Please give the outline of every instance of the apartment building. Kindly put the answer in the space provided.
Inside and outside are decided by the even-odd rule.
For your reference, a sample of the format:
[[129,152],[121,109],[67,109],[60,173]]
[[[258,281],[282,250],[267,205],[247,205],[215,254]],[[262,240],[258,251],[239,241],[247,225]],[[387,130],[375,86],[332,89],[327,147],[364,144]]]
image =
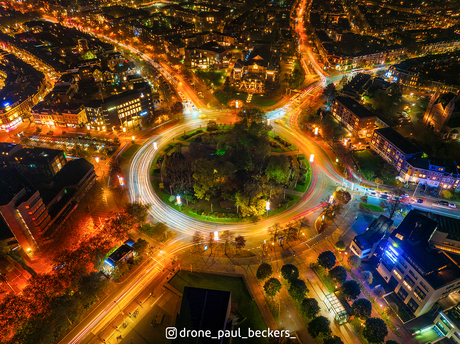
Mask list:
[[50,217],[38,190],[24,177],[16,170],[11,167],[0,170],[0,221],[2,237],[12,236],[26,252],[34,251],[32,250],[41,244],[41,235],[47,228],[50,221]]
[[88,123],[93,129],[102,130],[119,130],[136,126],[140,124],[142,116],[152,115],[154,110],[154,105],[151,87],[147,82],[143,82],[134,84],[132,89],[108,98],[103,101],[94,101],[84,107],[87,115]]
[[460,289],[460,268],[448,253],[437,248],[429,242],[431,237],[436,230],[438,223],[416,210],[411,210],[398,227],[393,231],[389,237],[377,269],[378,273],[385,279],[394,293],[412,312],[415,316],[419,316],[429,311],[438,300]]
[[72,103],[51,105],[46,103],[40,103],[32,108],[32,115],[35,123],[38,124],[52,126],[77,128],[82,127],[87,123],[87,118],[85,108],[82,104]]
[[370,145],[373,150],[392,165],[399,171],[404,167],[407,159],[423,151],[392,128],[386,127],[388,128],[383,128],[374,130]]
[[352,98],[344,96],[340,96],[335,98],[332,104],[331,109],[333,116],[342,123],[356,136],[363,138],[368,138],[372,137],[375,125],[376,115]]
[[406,162],[400,174],[403,181],[409,182],[413,182],[432,187],[440,187],[444,189],[459,189],[460,185],[460,173],[459,168],[456,162],[452,160],[445,160],[426,156],[418,154],[406,160]]

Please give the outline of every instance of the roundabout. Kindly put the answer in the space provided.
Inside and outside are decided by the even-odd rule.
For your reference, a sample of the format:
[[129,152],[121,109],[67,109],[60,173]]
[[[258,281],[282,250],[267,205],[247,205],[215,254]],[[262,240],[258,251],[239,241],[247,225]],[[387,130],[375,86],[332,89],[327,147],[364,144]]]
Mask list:
[[[208,120],[196,119],[186,117],[184,121],[158,135],[147,140],[133,157],[129,171],[128,181],[130,201],[150,204],[150,215],[156,220],[166,223],[170,229],[182,235],[176,237],[183,239],[190,238],[196,232],[206,234],[210,232],[230,230],[236,234],[252,237],[267,235],[267,228],[276,223],[283,224],[310,215],[319,210],[325,205],[328,198],[332,193],[337,184],[343,184],[345,180],[338,173],[335,169],[332,162],[327,154],[317,142],[302,133],[297,118],[300,113],[297,109],[288,114],[290,127],[274,123],[272,131],[281,136],[299,148],[299,153],[307,157],[314,155],[314,160],[311,164],[311,180],[307,190],[296,204],[284,211],[255,223],[218,223],[201,220],[188,216],[165,203],[155,191],[150,180],[150,171],[152,163],[160,152],[172,141],[187,132],[206,126]],[[233,123],[236,117],[230,114],[213,113],[212,115],[218,123]],[[311,237],[317,234],[313,228],[305,237]]]

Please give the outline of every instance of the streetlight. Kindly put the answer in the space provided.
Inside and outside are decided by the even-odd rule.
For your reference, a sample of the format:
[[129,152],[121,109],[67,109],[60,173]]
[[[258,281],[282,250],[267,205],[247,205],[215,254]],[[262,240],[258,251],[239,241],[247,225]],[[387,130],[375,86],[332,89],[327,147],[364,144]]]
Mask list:
[[180,208],[181,208],[181,202],[182,204],[181,199],[180,195],[177,195],[176,197],[176,201]]
[[318,127],[315,127],[314,134],[317,135],[318,135]]
[[217,241],[219,240],[219,232],[218,231],[214,231],[214,240]]
[[126,127],[124,127],[122,128],[123,132],[126,132]]
[[132,141],[134,141],[135,140],[135,136],[133,135],[132,137]]
[[268,214],[270,209],[270,202],[268,199],[266,202],[266,206],[265,207],[267,212],[267,216],[268,218]]
[[312,154],[311,153],[309,160],[309,162],[313,162],[314,160],[314,156],[316,155]]
[[155,150],[159,149],[158,148],[157,142],[154,142],[153,145]]

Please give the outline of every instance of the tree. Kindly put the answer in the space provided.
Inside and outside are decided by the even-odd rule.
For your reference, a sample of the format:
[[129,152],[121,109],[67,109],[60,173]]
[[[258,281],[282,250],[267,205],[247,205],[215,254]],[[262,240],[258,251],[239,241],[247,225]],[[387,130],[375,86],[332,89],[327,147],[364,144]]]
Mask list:
[[323,267],[327,269],[331,269],[336,263],[336,257],[333,252],[329,251],[325,251],[325,252],[320,253],[318,257],[318,264]]
[[334,279],[339,283],[342,284],[346,281],[347,277],[347,273],[345,268],[341,266],[336,266],[329,271],[329,276]]
[[327,318],[323,316],[321,316],[314,318],[308,325],[308,331],[310,335],[314,338],[317,338],[318,336],[327,337],[331,334],[330,323],[330,322]]
[[374,291],[377,297],[380,298],[385,294],[385,291],[383,287],[382,286],[378,286],[374,288]]
[[339,190],[334,192],[334,197],[338,202],[341,205],[346,205],[351,200],[351,196],[349,192],[347,191]]
[[210,132],[218,130],[218,126],[216,121],[211,120],[211,121],[208,122],[207,127],[207,131]]
[[141,238],[139,238],[136,242],[134,246],[135,250],[138,254],[142,256],[145,252],[148,246],[149,246],[147,241]]
[[148,216],[148,211],[150,208],[150,204],[144,204],[136,202],[132,203],[128,203],[125,208],[126,213],[130,216],[131,216],[134,222],[138,224],[145,222]]
[[309,292],[309,291],[304,281],[299,279],[296,279],[292,281],[290,287],[288,291],[292,298],[297,301],[299,302],[305,298],[305,294]]
[[326,96],[327,100],[329,103],[336,97],[337,93],[336,88],[333,83],[329,83],[323,90],[323,95]]
[[67,131],[62,131],[62,136],[65,136],[67,133]]
[[342,340],[339,337],[335,336],[330,337],[332,338],[328,338],[323,341],[323,344],[344,344]]
[[86,139],[91,139],[92,137],[93,136],[89,133],[91,132],[87,132],[85,136]]
[[301,303],[300,307],[300,311],[303,316],[307,318],[311,319],[315,317],[319,314],[320,310],[320,308],[316,299],[312,298],[304,298]]
[[212,250],[215,244],[214,235],[212,232],[210,232],[207,239],[207,245],[210,250],[211,255],[212,254]]
[[270,156],[270,157],[265,173],[268,179],[269,180],[273,180],[279,184],[283,184],[287,182],[289,177],[289,171],[290,165],[288,157],[284,155],[278,155],[276,156]]
[[234,244],[237,250],[240,250],[245,247],[246,243],[246,239],[242,236],[240,235],[234,238]]
[[229,230],[227,230],[222,233],[221,238],[224,244],[225,256],[227,253],[227,249],[228,245],[229,245],[233,242],[234,238],[234,233]]
[[341,291],[348,300],[353,300],[357,298],[361,292],[360,286],[357,282],[353,280],[349,280],[342,284],[341,288],[340,289]]
[[272,275],[272,268],[270,264],[264,262],[259,266],[257,270],[256,277],[259,279],[265,279]]
[[358,256],[354,255],[351,255],[348,259],[347,261],[349,265],[353,268],[359,268],[361,264],[361,260]]
[[366,203],[368,202],[368,197],[369,196],[365,195],[360,198],[361,202]]
[[193,236],[192,239],[192,243],[197,250],[199,250],[201,245],[203,244],[203,236],[197,231],[196,231]]
[[268,231],[272,237],[272,240],[275,241],[281,236],[282,230],[281,225],[280,227],[279,223],[274,223],[273,225],[268,228]]
[[270,296],[273,297],[281,290],[281,284],[279,280],[275,278],[270,278],[265,282],[264,287],[265,292]]
[[288,281],[292,281],[297,279],[299,277],[299,273],[298,269],[295,265],[289,264],[285,264],[281,269],[281,276]]
[[371,272],[369,271],[365,271],[362,273],[362,277],[365,282],[369,284],[372,284],[373,278],[373,276]]
[[364,320],[370,317],[371,315],[372,309],[372,305],[370,301],[364,298],[360,298],[353,302],[352,307],[352,314]]
[[321,132],[323,137],[326,138],[332,139],[334,134],[334,128],[331,124],[327,124],[322,127]]
[[394,180],[396,176],[400,175],[399,174],[399,171],[393,166],[387,163],[385,163],[383,167],[380,171],[381,176],[385,179],[388,180]]
[[346,246],[343,240],[338,240],[340,241],[337,241],[334,245],[335,248],[339,251],[345,251],[346,247]]
[[389,219],[392,219],[397,211],[401,210],[404,206],[404,203],[401,197],[394,197],[396,198],[386,200],[381,202],[380,201],[380,206],[388,211],[389,216]]
[[367,339],[369,343],[378,344],[383,343],[385,338],[388,334],[387,326],[383,320],[379,318],[370,318],[366,320],[363,332],[363,336]]

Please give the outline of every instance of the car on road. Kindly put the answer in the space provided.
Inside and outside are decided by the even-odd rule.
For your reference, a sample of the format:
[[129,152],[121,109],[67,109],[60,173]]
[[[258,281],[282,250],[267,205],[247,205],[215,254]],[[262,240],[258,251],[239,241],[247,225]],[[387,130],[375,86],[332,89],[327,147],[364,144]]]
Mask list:
[[388,195],[384,194],[380,195],[380,198],[383,199],[388,199],[389,198]]
[[422,199],[417,199],[417,203],[424,203],[424,200]]
[[457,208],[456,204],[452,203],[450,203],[449,202],[448,207],[453,208]]
[[441,201],[441,200],[437,202],[439,205],[445,206],[449,206],[449,203],[446,201]]

